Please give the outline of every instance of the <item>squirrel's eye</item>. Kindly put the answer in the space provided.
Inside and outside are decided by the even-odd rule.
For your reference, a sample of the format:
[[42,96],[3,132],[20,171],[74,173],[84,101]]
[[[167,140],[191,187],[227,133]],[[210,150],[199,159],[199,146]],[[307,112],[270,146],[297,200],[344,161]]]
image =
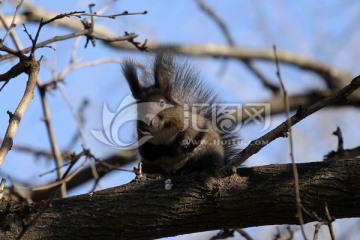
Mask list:
[[159,104],[160,108],[164,108],[166,104],[164,100],[162,98],[159,102]]

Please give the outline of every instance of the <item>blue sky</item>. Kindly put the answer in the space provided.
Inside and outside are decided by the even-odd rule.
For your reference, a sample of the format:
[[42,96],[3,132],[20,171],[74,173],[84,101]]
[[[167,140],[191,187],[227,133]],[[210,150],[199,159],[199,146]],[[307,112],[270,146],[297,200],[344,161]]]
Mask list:
[[[360,36],[356,20],[360,13],[360,1],[324,1],[255,1],[213,0],[208,2],[229,28],[237,46],[254,49],[271,49],[275,43],[279,50],[284,50],[310,57],[321,62],[348,72],[354,76],[358,75],[358,62],[360,51],[358,44]],[[108,15],[125,11],[134,12],[148,10],[148,15],[120,17],[115,20],[107,19],[97,19],[95,24],[102,24],[121,35],[125,31],[139,33],[139,42],[147,38],[149,42],[183,44],[203,44],[207,43],[226,44],[226,40],[215,24],[203,13],[198,8],[194,0],[172,1],[125,0],[116,2],[108,11]],[[116,150],[97,141],[90,133],[90,129],[99,129],[101,125],[101,111],[105,102],[114,110],[129,90],[121,74],[121,69],[118,63],[110,63],[73,72],[66,76],[66,83],[63,87],[75,108],[79,107],[84,98],[89,99],[90,103],[85,113],[87,119],[84,131],[88,145],[96,156],[103,157],[113,154]],[[331,135],[338,125],[342,128],[346,149],[359,146],[360,127],[353,123],[360,118],[360,110],[349,107],[334,111],[331,109],[323,110],[298,124],[294,129],[295,158],[298,162],[321,161],[323,156],[337,147],[336,138]],[[217,59],[191,58],[191,62],[201,73],[202,78],[209,82],[226,100],[243,103],[263,100],[271,97],[271,93],[263,88],[260,82],[238,62],[233,60],[226,61]],[[0,177],[9,175],[19,182],[34,185],[47,182],[55,179],[55,174],[50,174],[40,178],[39,174],[53,169],[55,165],[44,159],[35,159],[27,154],[11,151],[4,163]],[[39,96],[37,92],[20,125],[15,140],[15,144],[31,146],[38,149],[50,149],[44,124],[41,120],[42,112]],[[57,140],[61,149],[66,147],[77,128],[70,112],[58,90],[48,97]],[[37,52],[37,57],[44,56],[40,76],[41,80],[45,82],[51,78],[51,69],[56,68],[58,73],[68,65],[74,39],[55,44],[57,51],[42,49]],[[7,110],[14,111],[23,93],[27,76],[20,76],[11,81],[0,94],[0,136],[4,136],[8,121]],[[313,74],[285,66],[281,66],[284,81],[289,93],[298,93],[312,89],[321,89],[325,86],[322,80]],[[89,46],[86,50],[82,47],[86,41],[83,37],[77,52],[77,61],[84,62],[107,57],[122,58],[129,55],[139,61],[146,62],[147,57],[142,54],[116,51],[105,46],[99,42],[96,48]],[[247,162],[247,166],[289,162],[288,143],[286,139],[281,139],[271,144]],[[40,6],[59,13],[88,9],[89,1],[32,1]],[[100,182],[100,189],[121,184],[133,178],[132,174],[115,172]],[[54,27],[47,27],[41,33],[40,41],[69,32],[65,29]],[[257,126],[253,125],[240,130],[245,141],[254,139],[262,135]],[[276,83],[275,66],[271,63],[257,63],[258,67],[271,79]],[[29,46],[30,42],[22,30],[22,25],[17,25],[16,31],[24,46]],[[0,62],[0,73],[6,72],[15,62]],[[275,116],[271,119],[273,128],[284,120],[284,116]],[[10,4],[5,4],[2,10],[4,14],[10,14],[14,11]],[[92,187],[89,185],[70,193],[75,194],[87,192]],[[96,1],[96,10],[109,1]],[[36,29],[34,24],[27,24],[28,29],[34,34]],[[0,36],[5,35],[2,29]],[[80,146],[74,148],[79,150]]]

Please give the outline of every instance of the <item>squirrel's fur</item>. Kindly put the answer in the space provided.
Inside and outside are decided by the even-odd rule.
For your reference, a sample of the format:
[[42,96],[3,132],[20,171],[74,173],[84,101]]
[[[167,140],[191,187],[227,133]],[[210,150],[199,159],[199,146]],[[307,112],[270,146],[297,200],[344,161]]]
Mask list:
[[211,168],[220,168],[237,151],[236,147],[232,142],[237,139],[236,135],[219,130],[218,123],[213,124],[212,105],[218,101],[216,94],[200,80],[197,72],[186,62],[182,63],[176,60],[173,54],[167,51],[160,51],[155,57],[151,74],[144,74],[148,77],[141,83],[137,72],[136,65],[132,60],[127,60],[122,66],[124,75],[129,85],[134,98],[143,105],[138,105],[137,135],[139,139],[150,133],[153,137],[139,147],[144,172],[173,174],[179,171],[198,171]]

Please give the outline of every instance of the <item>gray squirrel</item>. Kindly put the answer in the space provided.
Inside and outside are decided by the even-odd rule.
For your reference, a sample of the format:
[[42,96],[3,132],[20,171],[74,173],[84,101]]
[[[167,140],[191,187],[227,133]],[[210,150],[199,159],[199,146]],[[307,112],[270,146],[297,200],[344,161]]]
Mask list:
[[138,102],[137,138],[140,139],[150,133],[152,137],[138,148],[142,163],[143,172],[148,173],[173,174],[181,172],[193,172],[208,169],[218,169],[224,166],[225,162],[238,151],[232,142],[238,138],[235,134],[224,131],[219,131],[219,127],[212,119],[212,104],[217,102],[217,96],[200,80],[197,72],[186,62],[179,62],[171,52],[162,50],[155,55],[151,74],[143,74],[141,84],[135,62],[128,59],[122,65],[123,73],[134,97]]

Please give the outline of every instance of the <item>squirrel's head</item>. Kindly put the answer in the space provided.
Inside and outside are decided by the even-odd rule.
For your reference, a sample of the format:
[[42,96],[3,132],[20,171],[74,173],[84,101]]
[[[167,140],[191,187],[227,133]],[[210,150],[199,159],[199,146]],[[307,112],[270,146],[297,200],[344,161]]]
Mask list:
[[149,132],[156,137],[156,134],[175,135],[173,134],[183,130],[184,124],[184,109],[173,96],[174,63],[171,54],[164,52],[162,52],[156,55],[153,68],[153,74],[154,82],[149,86],[142,86],[140,83],[135,63],[128,59],[122,66],[124,75],[130,87],[132,93],[134,97],[138,102],[137,108],[138,112],[138,130]]

